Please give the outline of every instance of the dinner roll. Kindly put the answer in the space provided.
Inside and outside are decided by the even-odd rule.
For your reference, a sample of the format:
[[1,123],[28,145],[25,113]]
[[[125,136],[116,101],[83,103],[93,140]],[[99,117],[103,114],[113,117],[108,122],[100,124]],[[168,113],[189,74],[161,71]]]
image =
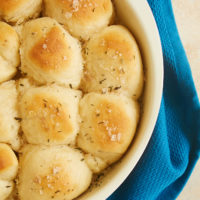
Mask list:
[[66,146],[53,146],[49,147],[45,146],[34,146],[28,145],[23,152],[23,155],[20,160],[20,164],[19,179],[18,189],[20,200],[47,200],[51,199],[58,200],[69,200],[73,199],[78,196],[87,189],[91,182],[92,174],[84,160],[84,159],[81,153]]
[[0,180],[9,180],[7,181],[14,179],[17,174],[18,166],[18,161],[15,154],[10,147],[6,144],[0,143]]
[[43,84],[55,82],[60,84],[64,84],[68,86],[72,86],[74,88],[78,88],[82,74],[82,58],[80,45],[77,39],[74,38],[67,33],[62,26],[57,23],[54,19],[48,18],[40,18],[26,23],[22,31],[21,61],[22,63],[21,70],[37,81],[38,83]]
[[132,100],[127,97],[121,95],[111,94],[106,94],[88,93],[80,102],[80,116],[81,118],[80,133],[77,139],[77,143],[79,147],[85,151],[86,153],[90,153],[95,156],[100,158],[108,164],[115,162],[117,160],[124,154],[132,140],[135,133],[138,121],[139,115],[139,108],[138,103]]
[[0,199],[2,200],[6,200],[7,198],[11,193],[13,189],[14,184],[13,183],[13,182],[6,181],[2,180],[0,180]]
[[118,25],[114,25],[104,29],[104,30],[97,34],[92,37],[86,45],[84,49],[84,55],[86,60],[84,77],[82,83],[82,89],[86,92],[99,92],[104,93],[109,92],[124,93],[124,94],[135,98],[135,99],[139,97],[141,93],[143,84],[143,68],[139,49],[135,40],[129,31],[125,27]]
[[91,35],[105,27],[112,21],[113,15],[113,8],[111,0],[44,0],[44,15],[54,18],[60,23],[65,25],[65,26],[70,33],[75,36],[84,39],[88,39]]
[[[0,83],[4,81],[6,81],[12,78],[16,73],[16,68],[19,64],[20,63],[19,52],[19,39],[17,34],[15,30],[9,25],[3,22],[0,22]],[[1,2],[0,5],[1,7]]]
[[19,148],[20,144],[20,142],[18,136],[18,132],[20,124],[19,123],[21,119],[19,117],[17,109],[17,96],[16,85],[14,80],[3,83],[1,84],[0,85],[0,106],[1,104],[0,111],[0,142],[8,143],[12,145],[12,146],[15,150]]
[[36,17],[38,16],[41,10],[42,2],[42,0],[1,0],[0,5],[0,18],[1,18],[8,22],[13,23],[21,23],[25,20],[29,18]]
[[78,109],[78,105],[81,95],[80,91],[60,87],[60,86],[53,85],[51,86],[46,86],[35,88],[31,88],[26,91],[22,97],[20,101],[20,112],[22,119],[22,129],[26,137],[28,142],[32,144],[43,144],[47,145],[60,144],[74,144],[76,136],[79,130],[78,119],[79,121]]

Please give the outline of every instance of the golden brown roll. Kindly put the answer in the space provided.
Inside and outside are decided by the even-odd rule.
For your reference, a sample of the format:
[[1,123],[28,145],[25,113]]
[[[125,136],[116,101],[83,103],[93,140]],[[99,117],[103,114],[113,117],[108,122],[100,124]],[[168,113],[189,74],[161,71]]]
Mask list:
[[35,146],[27,145],[23,151],[23,155],[20,159],[20,163],[19,180],[18,189],[20,200],[47,200],[51,199],[58,200],[69,200],[73,199],[78,196],[87,189],[91,182],[92,174],[87,166],[81,153],[66,146],[53,146],[49,147],[45,146]]
[[44,15],[54,18],[60,23],[65,25],[65,26],[70,33],[75,36],[84,39],[88,39],[92,34],[101,30],[102,28],[107,26],[111,21],[113,17],[113,8],[111,0],[56,0],[44,0]]
[[22,63],[21,70],[26,73],[36,81],[41,84],[51,83],[54,82],[77,88],[79,85],[82,74],[82,62],[81,48],[79,43],[77,39],[73,38],[69,33],[65,31],[63,27],[57,23],[54,19],[49,18],[40,18],[26,23],[23,29],[21,38],[22,42],[21,51],[21,61]]
[[18,168],[18,161],[15,154],[10,147],[6,144],[0,143],[0,180],[5,180],[9,181],[14,179],[16,177]]
[[0,18],[4,19],[5,21],[13,23],[21,23],[25,20],[29,18],[37,17],[39,14],[41,10],[42,4],[42,0],[1,0],[0,5]]
[[[81,120],[80,129],[80,133],[77,139],[78,146],[86,152],[91,154],[96,157],[99,157],[101,160],[99,160],[103,165],[101,159],[108,164],[112,163],[119,159],[124,153],[126,151],[134,136],[138,121],[139,115],[139,108],[138,103],[126,97],[121,95],[111,94],[106,94],[88,93],[80,102],[80,114]],[[91,168],[97,173],[102,168],[95,170],[95,166]],[[93,161],[87,159],[88,163],[90,163]]]
[[85,61],[86,59],[84,77],[82,83],[82,87],[85,92],[97,92],[104,93],[109,92],[124,93],[124,94],[135,98],[135,99],[139,97],[141,93],[143,85],[143,67],[140,53],[139,49],[135,40],[129,31],[125,27],[118,25],[114,25],[104,29],[104,30],[97,34],[92,37],[87,43],[84,49]]
[[0,199],[2,200],[6,200],[9,196],[11,193],[13,189],[14,184],[13,183],[13,182],[8,181],[0,180]]
[[[17,70],[16,68],[19,64],[20,63],[19,50],[19,39],[17,34],[15,30],[9,25],[3,22],[0,22],[0,66],[0,83],[4,81],[6,81],[10,79],[15,75]],[[1,2],[0,5],[1,7]]]
[[12,146],[15,150],[19,149],[20,143],[18,136],[18,132],[20,124],[19,125],[20,120],[19,115],[17,109],[17,96],[16,85],[14,80],[3,83],[1,84],[0,85],[0,106],[1,104],[0,111],[0,142],[8,143],[12,145]]
[[79,120],[78,110],[78,106],[79,100],[81,96],[81,92],[79,91],[61,87],[59,86],[53,85],[51,86],[46,86],[34,88],[30,88],[25,92],[20,101],[19,108],[20,106],[20,112],[22,119],[22,129],[28,142],[32,144],[43,144],[47,145],[64,144],[74,144],[76,136],[79,130],[78,120]]

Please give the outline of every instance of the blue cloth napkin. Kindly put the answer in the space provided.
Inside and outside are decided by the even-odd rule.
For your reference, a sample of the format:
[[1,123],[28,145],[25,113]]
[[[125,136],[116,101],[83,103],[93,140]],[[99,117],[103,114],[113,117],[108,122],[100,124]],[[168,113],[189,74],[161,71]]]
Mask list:
[[132,172],[123,184],[107,200],[171,200],[176,198],[186,183],[200,155],[200,104],[195,89],[191,73],[189,64],[180,40],[175,22],[172,7],[170,0],[147,0],[153,12],[160,34],[162,44],[164,59],[164,72],[165,72],[163,96],[159,116],[151,139],[142,157]]

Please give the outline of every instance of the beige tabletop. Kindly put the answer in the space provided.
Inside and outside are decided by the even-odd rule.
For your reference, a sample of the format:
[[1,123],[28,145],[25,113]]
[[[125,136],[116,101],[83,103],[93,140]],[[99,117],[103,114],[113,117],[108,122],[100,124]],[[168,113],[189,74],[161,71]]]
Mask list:
[[[189,60],[194,80],[197,90],[199,98],[200,98],[200,0],[172,0],[175,16],[178,27],[179,32]],[[200,161],[198,161],[194,171],[191,176],[188,182],[180,195],[179,194],[178,200],[200,200]]]

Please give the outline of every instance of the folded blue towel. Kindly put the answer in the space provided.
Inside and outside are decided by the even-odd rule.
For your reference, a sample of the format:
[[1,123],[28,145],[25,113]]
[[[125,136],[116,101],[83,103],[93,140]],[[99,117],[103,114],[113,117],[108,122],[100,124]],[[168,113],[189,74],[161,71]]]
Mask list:
[[142,157],[132,172],[126,180],[108,200],[171,200],[176,198],[186,183],[200,155],[200,105],[194,85],[188,61],[184,50],[180,40],[175,22],[172,7],[170,0],[148,0],[150,6],[153,12],[159,31],[162,44],[164,60],[164,72],[165,72],[163,96],[158,120],[151,139]]

